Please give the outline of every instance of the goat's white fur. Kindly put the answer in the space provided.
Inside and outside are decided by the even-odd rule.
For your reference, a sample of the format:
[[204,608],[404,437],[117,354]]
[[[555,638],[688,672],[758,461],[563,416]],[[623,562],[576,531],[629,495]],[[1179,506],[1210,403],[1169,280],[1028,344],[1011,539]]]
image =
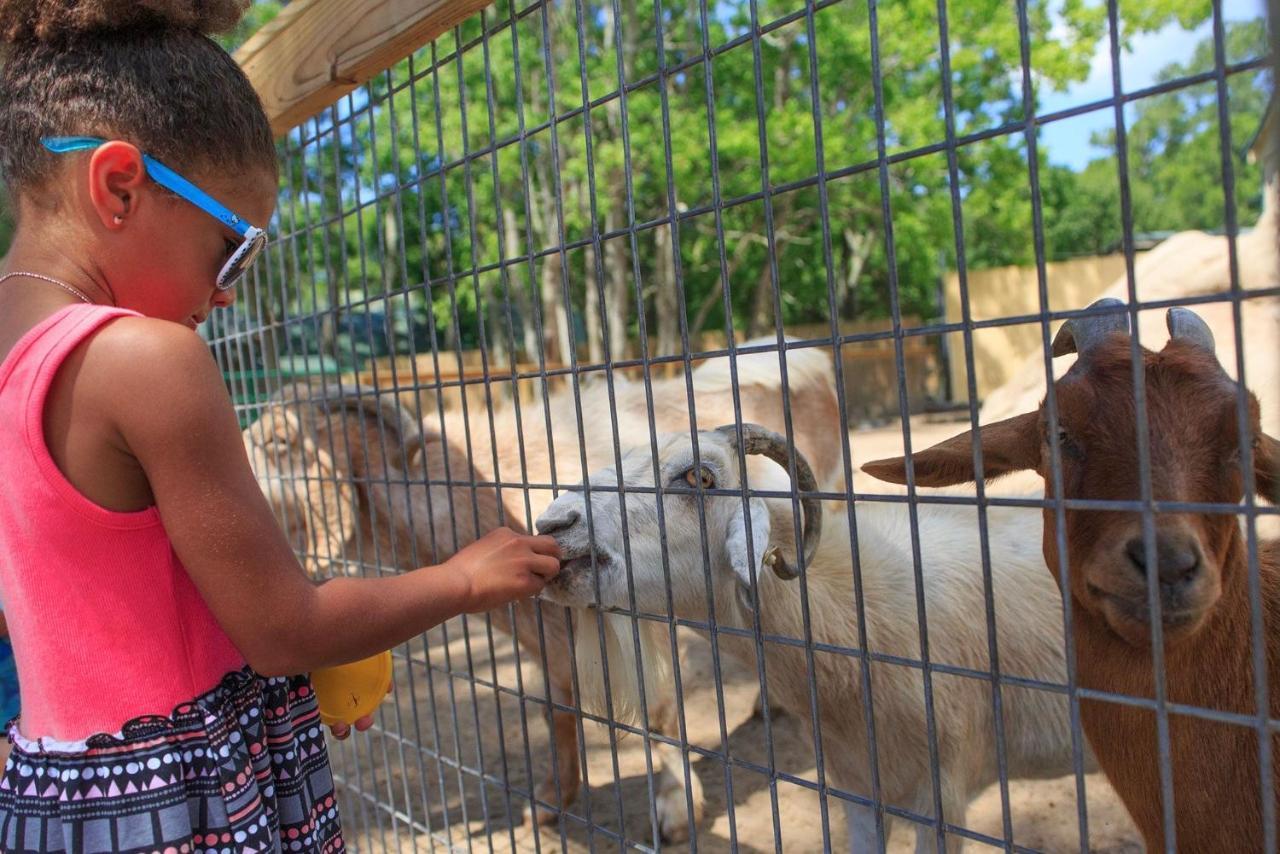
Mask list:
[[[754,623],[748,605],[758,593],[760,627],[765,633],[802,639],[801,581],[782,581],[759,565],[769,542],[794,555],[796,517],[790,500],[751,498],[748,526],[741,497],[701,498],[710,568],[703,568],[703,536],[695,495],[664,494],[662,501],[672,602],[677,617],[705,620],[708,579],[714,595],[717,624],[750,628]],[[991,568],[1001,673],[1061,684],[1066,680],[1060,595],[1041,558],[1039,510],[988,509]],[[990,671],[983,574],[975,507],[920,505],[917,514],[931,662]],[[810,713],[810,679],[816,680],[827,775],[831,784],[867,798],[872,794],[860,659],[815,652],[815,673],[809,673],[803,648],[766,642],[767,689],[771,700],[800,715]],[[616,471],[606,468],[590,478],[593,539],[588,537],[584,493],[564,493],[539,520],[538,528],[553,532],[568,560],[561,579],[549,586],[546,597],[568,605],[628,609],[630,601],[622,544],[623,515]],[[857,505],[857,543],[869,650],[919,660],[921,650],[909,509],[904,504],[863,502]],[[883,802],[932,817],[934,804],[922,674],[920,669],[873,661],[870,671]],[[998,777],[991,685],[988,681],[934,672],[932,676],[943,819],[961,825],[969,801]],[[1059,693],[1004,685],[1001,691],[1008,772],[1013,777],[1056,777],[1073,771],[1067,700]],[[842,504],[839,512],[826,512],[820,548],[805,574],[813,642],[860,648],[850,531]],[[654,494],[627,492],[625,498],[635,605],[641,611],[666,612],[667,593]],[[738,488],[738,458],[720,434],[699,434],[701,461],[721,488]],[[658,477],[663,486],[679,484],[692,464],[690,436],[671,434],[659,441]],[[638,668],[620,672],[611,660],[609,689],[615,710],[638,708]],[[762,457],[749,457],[748,482],[755,490],[789,490],[790,482],[782,468]],[[873,812],[855,805],[847,810],[851,850],[877,850]],[[621,481],[629,488],[655,486],[652,454],[641,448],[624,456]],[[754,640],[720,634],[722,650],[754,665]],[[630,645],[632,618],[611,613],[605,617],[618,637]],[[755,587],[744,587],[745,531],[751,529]],[[664,631],[658,648],[644,658],[661,659],[670,649]],[[917,845],[931,848],[933,830],[921,827]],[[592,672],[579,674],[580,681],[600,678]],[[664,782],[680,778],[664,768]],[[769,524],[753,519],[763,510]]]
[[[585,713],[600,716],[612,715],[615,720],[634,722],[642,720],[641,691],[636,682],[636,673],[643,676],[643,696],[650,705],[666,695],[672,669],[664,628],[650,621],[633,622],[612,614],[588,615],[581,623],[576,635],[575,652],[579,675],[579,704]],[[607,682],[623,686],[623,690],[609,690]],[[600,632],[596,631],[593,615],[601,619]],[[605,655],[607,659],[609,677],[605,676]],[[639,637],[638,643],[632,632],[633,625]]]

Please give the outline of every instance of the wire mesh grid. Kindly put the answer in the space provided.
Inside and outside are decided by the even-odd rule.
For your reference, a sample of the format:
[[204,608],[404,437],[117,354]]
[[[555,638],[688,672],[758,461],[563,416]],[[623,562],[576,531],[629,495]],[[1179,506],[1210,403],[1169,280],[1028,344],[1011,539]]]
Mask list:
[[[1159,822],[1167,849],[1177,847],[1177,807],[1196,795],[1175,787],[1171,730],[1180,721],[1218,722],[1256,737],[1256,800],[1265,851],[1276,850],[1274,763],[1261,528],[1275,522],[1276,510],[1255,500],[1247,397],[1234,394],[1243,499],[1165,493],[1167,460],[1147,421],[1148,374],[1132,368],[1134,495],[1079,495],[1054,383],[1047,384],[1046,488],[918,491],[914,465],[898,491],[857,471],[871,457],[907,454],[990,421],[981,357],[989,336],[1030,333],[1031,392],[1064,366],[1051,355],[1054,327],[1116,313],[1064,297],[1051,271],[1061,252],[1059,172],[1042,150],[1047,128],[1110,113],[1107,221],[1117,238],[1134,366],[1153,318],[1175,305],[1225,313],[1224,365],[1259,394],[1272,432],[1277,402],[1245,370],[1276,355],[1276,337],[1245,344],[1252,317],[1272,324],[1280,286],[1273,268],[1258,277],[1241,245],[1264,194],[1240,183],[1242,131],[1269,80],[1267,48],[1215,4],[1201,10],[1209,53],[1138,89],[1124,88],[1125,46],[1146,24],[1113,1],[1078,19],[1047,5],[847,4],[573,2],[491,7],[290,132],[281,144],[281,193],[272,242],[233,311],[216,316],[209,337],[239,410],[252,463],[305,567],[318,577],[388,574],[442,561],[494,526],[534,530],[542,513],[569,503],[598,551],[577,559],[594,608],[565,608],[566,595],[449,621],[394,651],[396,686],[369,735],[331,745],[349,842],[361,850],[652,850],[667,841],[702,849],[891,847],[915,830],[921,851],[967,842],[1011,850],[1103,850],[1123,819],[1083,737],[1082,709],[1137,709],[1156,742]],[[1248,704],[1208,708],[1170,696],[1161,620],[1151,622],[1149,688],[1121,694],[1090,685],[1077,671],[1081,602],[1059,597],[1034,533],[1047,519],[1062,589],[1074,590],[1069,515],[1137,513],[1148,569],[1156,569],[1158,523],[1176,515],[1239,520],[1248,582]],[[1190,102],[1210,139],[1218,287],[1161,288],[1178,270],[1144,273],[1135,210],[1173,190],[1152,174],[1143,105]],[[1110,66],[1106,97],[1040,111],[1041,88],[1080,72],[1054,51],[1069,28]],[[1000,259],[1026,268],[1033,300],[974,311],[974,279]],[[951,424],[923,419],[945,354],[961,368]],[[878,432],[855,392],[870,380],[869,351],[888,365]],[[726,507],[739,510],[749,572],[736,581],[726,562]],[[758,559],[771,539],[785,544],[800,576],[777,584]],[[784,437],[764,475],[743,424],[757,421]],[[817,567],[802,553],[813,499],[826,529]],[[1000,223],[999,180],[1021,187],[1021,221]],[[1009,637],[1033,638],[1048,649],[1038,670]],[[1065,777],[1058,789],[1021,793],[1021,777]],[[1146,606],[1158,613],[1163,591],[1148,571]],[[1055,837],[1036,828],[1050,811],[1067,829]],[[936,310],[949,270],[955,312]],[[1038,577],[1044,609],[1021,600]],[[983,822],[965,809],[986,788]],[[984,445],[973,444],[971,467],[984,470]]]

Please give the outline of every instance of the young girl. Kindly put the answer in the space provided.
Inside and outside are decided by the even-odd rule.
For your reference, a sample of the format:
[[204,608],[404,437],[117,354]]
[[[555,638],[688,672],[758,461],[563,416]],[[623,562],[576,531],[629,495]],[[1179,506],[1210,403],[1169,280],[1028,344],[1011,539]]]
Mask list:
[[441,565],[394,577],[309,583],[277,525],[247,463],[235,415],[208,348],[193,331],[213,309],[233,303],[237,279],[263,244],[278,182],[271,133],[256,94],[233,60],[203,34],[236,23],[245,0],[0,0],[0,40],[8,46],[0,73],[0,161],[18,227],[0,276],[0,591],[21,675],[22,714],[8,731],[14,749],[0,781],[0,849],[7,851],[340,851],[343,846],[321,726],[305,672],[384,651],[461,612],[479,612],[537,593],[560,568],[554,540],[497,530]]

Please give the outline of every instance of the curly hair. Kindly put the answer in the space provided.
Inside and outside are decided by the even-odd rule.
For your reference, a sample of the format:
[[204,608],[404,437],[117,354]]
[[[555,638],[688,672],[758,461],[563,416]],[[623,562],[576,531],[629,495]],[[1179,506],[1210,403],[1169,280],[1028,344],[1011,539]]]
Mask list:
[[235,61],[207,35],[232,28],[247,8],[249,0],[0,0],[0,172],[14,197],[42,186],[58,162],[40,143],[41,138],[58,135],[88,135],[124,139],[182,171],[265,170],[275,175],[276,157],[271,130],[257,94]]

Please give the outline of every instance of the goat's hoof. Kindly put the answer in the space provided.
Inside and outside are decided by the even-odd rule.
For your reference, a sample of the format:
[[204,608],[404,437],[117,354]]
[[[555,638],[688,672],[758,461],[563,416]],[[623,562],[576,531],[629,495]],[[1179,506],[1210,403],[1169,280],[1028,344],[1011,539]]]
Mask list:
[[661,841],[663,845],[675,845],[687,843],[690,835],[688,825],[684,825],[665,830],[661,832]]
[[682,805],[678,815],[661,816],[661,804],[659,804],[659,831],[661,842],[666,845],[677,844],[687,842],[690,836],[690,826],[686,819]]
[[665,844],[676,844],[688,841],[694,828],[702,821],[704,809],[702,788],[695,774],[690,781],[692,787],[693,815],[689,815],[685,790],[682,786],[672,786],[659,793],[655,803],[660,840]]
[[557,825],[560,814],[558,810],[553,809],[540,805],[537,811],[535,820],[534,812],[531,806],[526,806],[522,813],[521,825],[527,825],[532,824],[538,827],[552,827]]

